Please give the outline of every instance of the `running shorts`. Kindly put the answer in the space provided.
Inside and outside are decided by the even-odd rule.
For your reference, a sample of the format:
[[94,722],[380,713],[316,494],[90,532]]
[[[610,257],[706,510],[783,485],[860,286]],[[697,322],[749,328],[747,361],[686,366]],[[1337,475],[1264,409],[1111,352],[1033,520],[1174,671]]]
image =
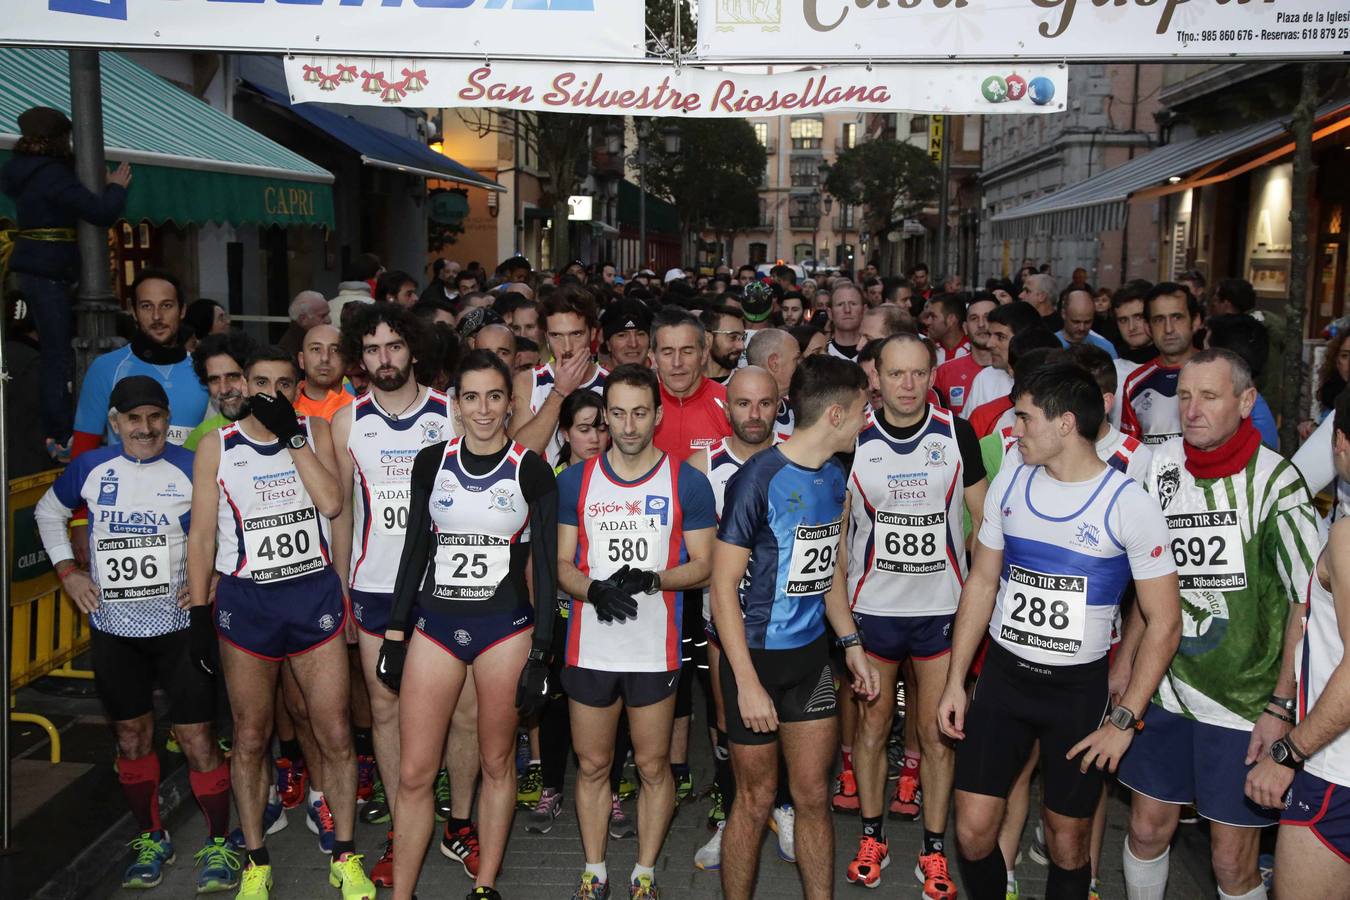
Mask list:
[[509,612],[490,612],[481,616],[452,616],[421,608],[417,612],[416,630],[466,665],[472,665],[476,658],[498,644],[532,628],[533,609],[526,606]]
[[676,693],[680,674],[679,670],[663,672],[614,672],[566,665],[562,671],[562,685],[567,697],[585,706],[607,708],[621,699],[626,707],[634,708],[647,706],[662,702]]
[[1067,751],[1101,725],[1108,710],[1107,659],[1071,666],[1049,666],[1027,663],[996,643],[990,641],[982,672],[976,682],[965,720],[965,738],[956,745],[955,789],[970,793],[1006,798],[1031,752],[1034,743],[1039,740],[1044,807],[1069,818],[1090,818],[1098,805],[1104,774],[1094,766],[1086,773],[1079,771],[1080,758],[1066,759]]
[[384,637],[392,607],[393,593],[377,593],[350,589],[349,594],[353,616],[358,627],[361,631],[376,637]]
[[216,601],[216,628],[221,639],[253,656],[274,661],[308,652],[344,633],[346,610],[339,577],[330,566],[312,573],[279,582],[257,584],[253,580],[221,574],[217,588]]
[[1327,781],[1300,769],[1296,774],[1292,783],[1287,804],[1280,822],[1281,825],[1308,827],[1327,848],[1346,862],[1350,862],[1350,788]]
[[862,633],[864,646],[868,655],[887,663],[898,664],[910,657],[921,661],[936,658],[950,653],[954,614],[900,617],[890,616],[878,616],[854,612],[854,621]]
[[128,637],[115,635],[90,628],[91,654],[96,689],[109,719],[115,722],[128,721],[153,712],[153,691],[157,685],[168,695],[170,721],[175,724],[196,724],[214,721],[216,692],[213,680],[190,660],[188,630],[184,629],[150,637]]
[[[808,645],[788,650],[750,649],[749,653],[760,683],[773,702],[780,723],[794,723],[834,717],[839,709],[834,674],[830,661],[826,638],[822,636]],[[722,654],[718,665],[729,740],[744,745],[761,745],[775,742],[779,737],[775,732],[757,733],[746,726],[740,714],[739,695],[736,679],[726,655]]]

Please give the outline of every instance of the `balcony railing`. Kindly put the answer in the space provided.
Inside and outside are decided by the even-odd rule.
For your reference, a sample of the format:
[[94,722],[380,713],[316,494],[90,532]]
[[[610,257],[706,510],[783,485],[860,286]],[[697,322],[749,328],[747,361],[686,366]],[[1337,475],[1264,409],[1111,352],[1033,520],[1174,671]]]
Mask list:
[[813,230],[817,227],[821,220],[819,215],[793,215],[789,217],[790,227],[795,230]]

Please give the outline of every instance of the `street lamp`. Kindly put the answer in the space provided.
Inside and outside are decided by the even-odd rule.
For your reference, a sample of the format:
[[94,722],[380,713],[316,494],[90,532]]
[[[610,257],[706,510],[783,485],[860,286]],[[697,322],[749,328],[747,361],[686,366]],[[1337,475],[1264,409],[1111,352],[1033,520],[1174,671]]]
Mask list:
[[605,128],[606,149],[609,154],[614,155],[619,154],[622,149],[622,144],[623,128],[618,122],[612,121]]
[[813,277],[818,268],[818,260],[817,256],[818,234],[821,217],[821,195],[819,191],[813,189],[807,198],[809,207],[814,217],[812,252],[813,262],[812,273]]
[[645,119],[637,123],[638,145],[637,155],[639,178],[639,247],[637,267],[639,271],[644,268],[646,264],[647,241],[646,236],[646,181],[645,174],[647,159],[647,147],[646,143],[651,134],[651,126],[649,121]]
[[[824,210],[824,215],[827,220],[832,211],[833,201],[833,197],[827,194],[823,198]],[[819,253],[817,249],[817,264],[819,259]],[[826,255],[828,259],[828,248],[826,248]]]

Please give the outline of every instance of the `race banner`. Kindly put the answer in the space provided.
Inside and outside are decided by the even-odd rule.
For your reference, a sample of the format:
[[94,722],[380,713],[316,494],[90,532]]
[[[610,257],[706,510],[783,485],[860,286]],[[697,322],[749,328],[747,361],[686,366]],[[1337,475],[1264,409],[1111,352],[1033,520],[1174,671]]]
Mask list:
[[844,60],[996,60],[1019,59],[1066,60],[1151,59],[1223,57],[1225,61],[1279,57],[1334,57],[1350,51],[1350,0],[897,0],[891,3],[866,0],[700,0],[697,55],[706,60],[780,60],[795,57],[805,62]]
[[78,46],[117,48],[162,48],[286,52],[296,50],[307,52],[477,57],[497,56],[555,58],[581,53],[596,58],[640,58],[645,55],[645,8],[638,0],[4,0],[4,24],[0,28],[0,44]]
[[842,66],[767,74],[666,65],[580,64],[530,61],[476,62],[426,59],[395,59],[295,56],[284,61],[291,101],[424,107],[480,107],[602,115],[681,115],[716,118],[791,115],[836,111],[873,111],[968,114],[1059,112],[1065,108],[1067,72],[1063,66]]

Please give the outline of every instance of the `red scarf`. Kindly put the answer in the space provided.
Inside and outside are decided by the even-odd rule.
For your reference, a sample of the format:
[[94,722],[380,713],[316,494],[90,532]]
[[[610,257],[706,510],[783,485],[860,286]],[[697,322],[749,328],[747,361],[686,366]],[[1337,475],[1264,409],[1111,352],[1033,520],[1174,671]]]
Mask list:
[[1249,418],[1243,418],[1235,434],[1217,448],[1208,451],[1199,449],[1188,443],[1183,443],[1186,469],[1195,479],[1212,479],[1230,476],[1244,469],[1261,444],[1260,434]]

